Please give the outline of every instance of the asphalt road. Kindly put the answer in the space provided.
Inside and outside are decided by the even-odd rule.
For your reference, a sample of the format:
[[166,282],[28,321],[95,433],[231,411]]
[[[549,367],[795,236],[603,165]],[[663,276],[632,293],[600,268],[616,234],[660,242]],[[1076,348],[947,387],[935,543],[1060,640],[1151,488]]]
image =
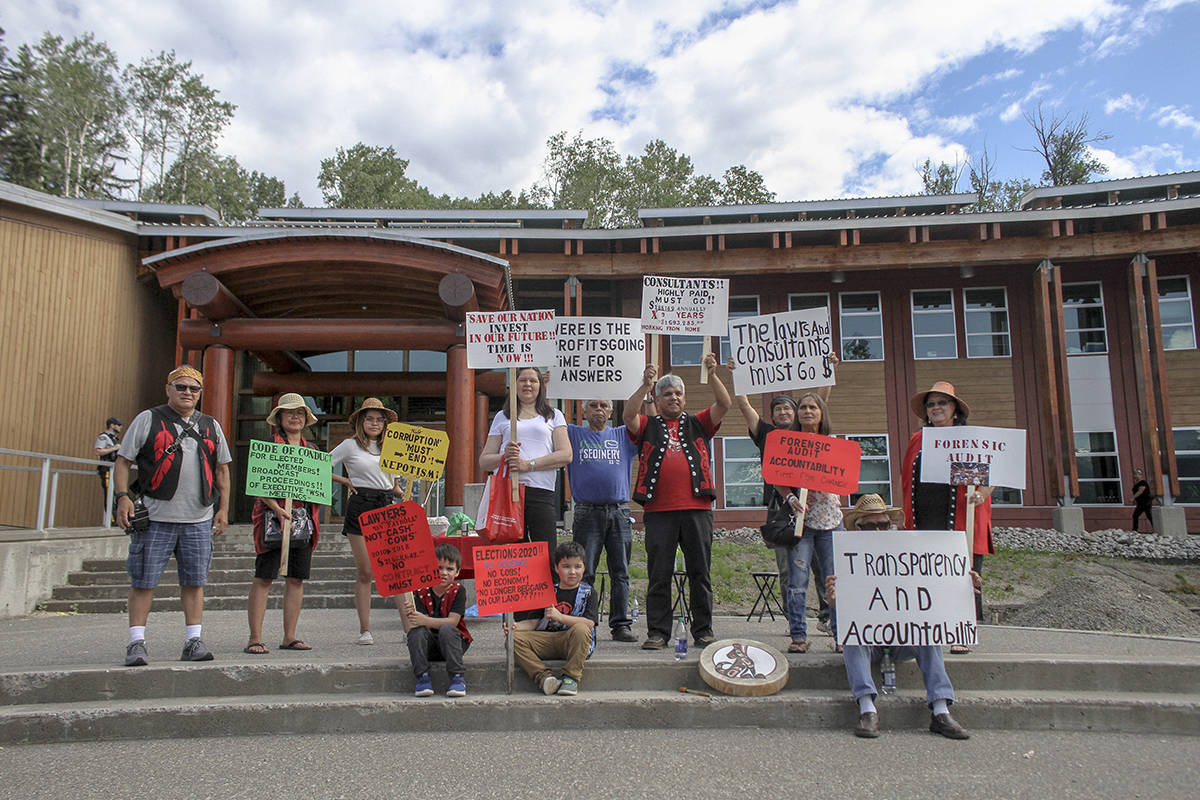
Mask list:
[[0,770],[6,795],[17,800],[44,798],[140,797],[165,799],[298,797],[327,798],[603,798],[691,798],[756,796],[883,799],[916,797],[1025,798],[1194,798],[1200,781],[1200,738],[1064,732],[979,732],[969,741],[950,741],[921,730],[887,733],[878,740],[857,740],[848,732],[725,730],[514,733],[396,734],[221,738],[0,747]]

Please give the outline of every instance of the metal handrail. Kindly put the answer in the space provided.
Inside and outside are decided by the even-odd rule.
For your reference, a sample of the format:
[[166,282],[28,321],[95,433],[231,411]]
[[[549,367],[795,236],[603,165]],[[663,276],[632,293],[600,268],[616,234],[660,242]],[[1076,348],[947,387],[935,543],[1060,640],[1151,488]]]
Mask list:
[[[84,464],[95,467],[112,469],[116,462],[66,456],[30,451],[25,451],[0,448],[0,455],[5,455],[29,458],[42,461],[40,467],[0,465],[0,470],[29,471],[40,472],[41,476],[36,523],[36,530],[43,531],[53,529],[55,525],[58,479],[60,474],[93,474],[89,471],[51,467],[51,462],[64,462],[72,464]],[[112,528],[112,518],[114,487],[110,473],[110,479],[107,483],[107,492],[104,517],[102,521],[102,528]]]

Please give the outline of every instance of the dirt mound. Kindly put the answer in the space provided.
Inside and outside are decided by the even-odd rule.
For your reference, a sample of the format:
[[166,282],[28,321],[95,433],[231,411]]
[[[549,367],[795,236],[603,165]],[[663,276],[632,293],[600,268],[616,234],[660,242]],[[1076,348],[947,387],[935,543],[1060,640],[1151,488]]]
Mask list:
[[1128,581],[1109,576],[1080,576],[1066,579],[1038,599],[1031,602],[1011,617],[1009,624],[1021,626],[1185,636],[1200,636],[1200,618],[1179,602],[1148,584]]

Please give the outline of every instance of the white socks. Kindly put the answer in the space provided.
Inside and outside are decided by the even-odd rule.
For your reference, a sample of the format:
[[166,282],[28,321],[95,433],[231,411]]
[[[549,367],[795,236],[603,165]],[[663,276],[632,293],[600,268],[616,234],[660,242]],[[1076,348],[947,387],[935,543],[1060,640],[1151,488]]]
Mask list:
[[195,625],[185,625],[185,641],[195,638],[200,638],[201,634],[201,627],[200,623]]
[[861,714],[876,712],[876,707],[870,694],[865,694],[858,699],[860,715]]
[[130,643],[145,639],[146,626],[130,626],[129,629]]
[[933,702],[932,708],[932,712],[935,716],[948,713],[948,702],[944,699],[938,699]]

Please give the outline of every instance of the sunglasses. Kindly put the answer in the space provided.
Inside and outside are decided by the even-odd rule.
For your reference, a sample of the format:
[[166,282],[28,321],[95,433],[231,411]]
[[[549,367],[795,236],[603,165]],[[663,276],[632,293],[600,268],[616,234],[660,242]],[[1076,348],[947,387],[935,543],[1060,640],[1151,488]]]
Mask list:
[[893,523],[889,522],[865,522],[857,524],[857,528],[861,530],[886,530],[891,529]]
[[178,383],[173,383],[172,385],[175,390],[180,393],[200,393],[203,387],[194,385]]
[[386,418],[381,416],[364,416],[363,421],[365,423],[371,423],[380,424],[384,423]]
[[943,399],[944,400],[927,401],[924,406],[928,409],[950,405],[951,401]]

